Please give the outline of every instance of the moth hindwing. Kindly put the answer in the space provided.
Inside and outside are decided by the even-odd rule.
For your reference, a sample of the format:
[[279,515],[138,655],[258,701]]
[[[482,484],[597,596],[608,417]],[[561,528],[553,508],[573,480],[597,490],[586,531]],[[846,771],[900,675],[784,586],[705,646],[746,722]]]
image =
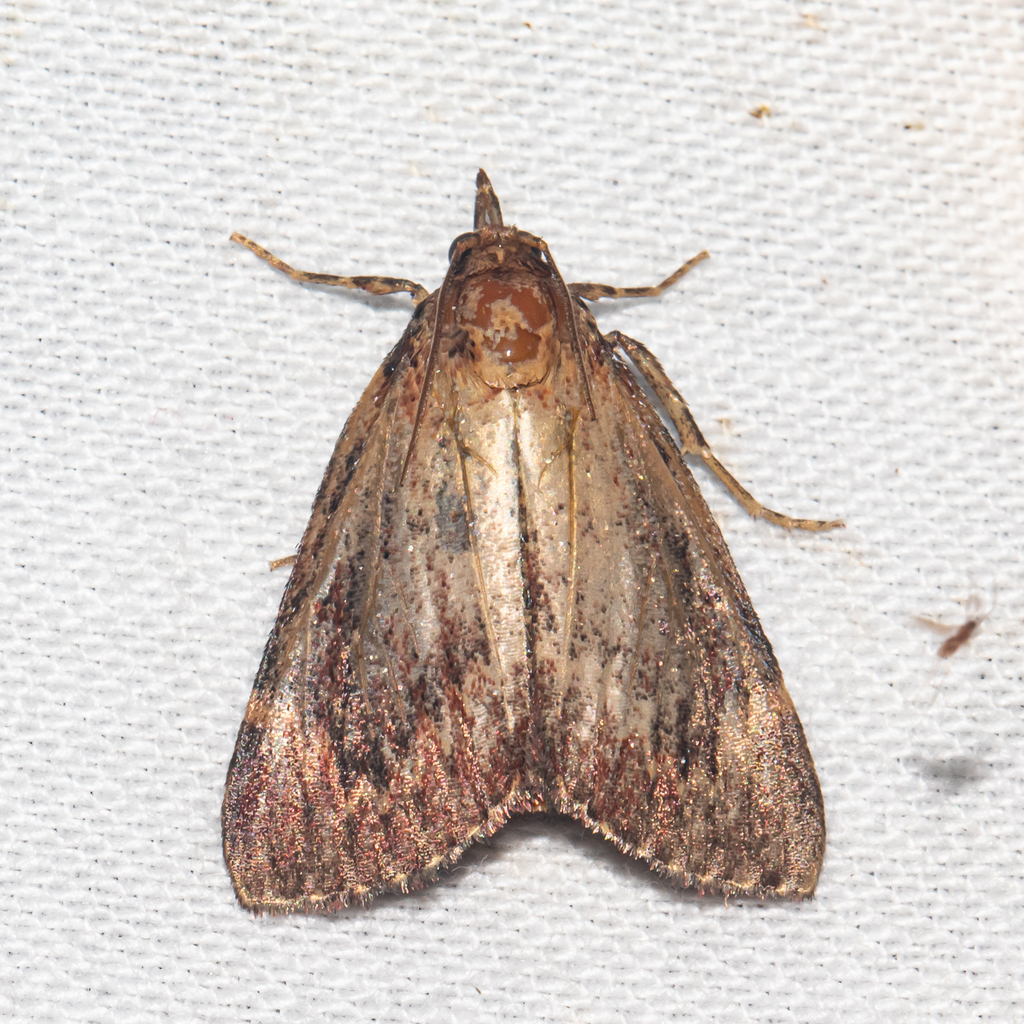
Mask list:
[[[401,340],[376,373],[343,430],[314,504],[236,742],[223,809],[224,851],[239,901],[256,912],[326,911],[388,891],[420,887],[513,814],[546,809],[574,817],[679,884],[707,892],[805,898],[815,889],[825,845],[823,800],[804,734],[773,655],[719,530],[683,461],[683,453],[702,458],[751,513],[792,528],[825,529],[842,524],[790,519],[760,506],[713,457],[682,399],[648,349],[618,333],[603,337],[584,300],[657,294],[707,255],[702,253],[657,287],[629,289],[564,282],[543,240],[504,224],[492,186],[479,172],[474,230],[454,240],[445,281],[435,293],[404,279],[323,275],[294,270],[241,235],[232,236],[293,278],[383,293],[408,291],[417,308]],[[681,444],[649,402],[643,384],[659,398]]]

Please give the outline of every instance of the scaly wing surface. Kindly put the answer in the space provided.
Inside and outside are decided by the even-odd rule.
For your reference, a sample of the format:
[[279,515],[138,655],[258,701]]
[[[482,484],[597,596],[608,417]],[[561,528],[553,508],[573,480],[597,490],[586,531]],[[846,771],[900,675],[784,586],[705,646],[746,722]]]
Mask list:
[[497,829],[509,813],[536,804],[527,791],[523,734],[530,712],[521,625],[496,623],[468,511],[465,454],[457,439],[456,410],[443,394],[425,404],[418,430],[413,430],[427,359],[433,303],[428,302],[372,381],[346,425],[324,478],[256,680],[231,763],[223,813],[225,854],[240,902],[252,909],[272,912],[331,909],[385,891],[420,886],[476,839]]
[[573,520],[564,540],[571,553],[561,578],[571,582],[560,606],[564,621],[547,674],[537,680],[536,709],[545,726],[549,801],[677,881],[702,891],[798,897],[812,894],[824,853],[824,814],[819,786],[798,718],[775,659],[718,528],[674,442],[631,371],[591,322],[588,359],[596,417],[579,415],[563,460]]

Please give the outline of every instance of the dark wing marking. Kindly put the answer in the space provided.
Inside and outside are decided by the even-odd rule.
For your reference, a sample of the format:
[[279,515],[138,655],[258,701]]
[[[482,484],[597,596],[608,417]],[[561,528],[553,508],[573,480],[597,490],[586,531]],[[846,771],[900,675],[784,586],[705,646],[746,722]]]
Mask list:
[[566,605],[564,668],[538,683],[537,708],[546,726],[549,798],[557,809],[580,820],[677,881],[702,891],[800,897],[813,893],[824,850],[824,814],[819,786],[801,727],[775,659],[718,528],[676,446],[635,378],[590,322],[591,386],[599,417],[579,416],[567,458],[573,482],[574,526],[572,566],[562,574],[575,580]]
[[[537,804],[527,791],[521,723],[530,719],[527,684],[521,673],[511,678],[497,656],[467,508],[464,460],[456,435],[452,393],[440,385],[412,439],[433,319],[430,301],[370,383],[338,441],[319,493],[258,674],[229,771],[223,814],[225,855],[240,902],[251,909],[274,912],[331,909],[379,892],[420,886],[475,839],[494,832],[511,812]],[[411,444],[413,449],[404,481],[401,474]]]

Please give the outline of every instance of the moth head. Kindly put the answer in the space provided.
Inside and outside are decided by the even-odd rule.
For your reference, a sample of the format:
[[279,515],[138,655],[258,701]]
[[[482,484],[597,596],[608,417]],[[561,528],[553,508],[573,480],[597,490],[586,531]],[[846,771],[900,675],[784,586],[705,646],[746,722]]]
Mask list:
[[559,307],[565,304],[555,301],[557,275],[543,242],[515,228],[487,228],[458,237],[452,247],[452,262],[444,288],[446,313],[454,333],[466,339],[464,354],[468,359],[468,368],[491,388],[504,389],[527,387],[543,382],[557,362],[559,354]]

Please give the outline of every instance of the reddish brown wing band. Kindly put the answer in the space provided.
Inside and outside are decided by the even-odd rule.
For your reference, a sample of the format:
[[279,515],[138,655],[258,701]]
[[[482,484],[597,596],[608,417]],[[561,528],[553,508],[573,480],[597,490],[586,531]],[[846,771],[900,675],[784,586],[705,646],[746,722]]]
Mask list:
[[480,172],[474,231],[455,240],[447,277],[436,293],[401,279],[332,277],[295,271],[239,235],[238,239],[293,277],[376,291],[409,291],[419,301],[412,322],[376,374],[346,425],[320,487],[242,724],[228,776],[223,815],[224,853],[240,903],[258,912],[327,911],[383,892],[423,886],[474,841],[494,833],[511,814],[547,808],[573,816],[678,883],[707,892],[800,898],[813,893],[825,848],[821,793],[798,717],[728,550],[672,436],[643,393],[641,375],[664,403],[687,452],[705,459],[752,513],[815,530],[840,524],[788,519],[761,507],[715,462],[680,397],[647,349],[621,336],[603,337],[581,298],[656,293],[681,274],[650,290],[564,284],[543,240],[503,225],[497,198]]

